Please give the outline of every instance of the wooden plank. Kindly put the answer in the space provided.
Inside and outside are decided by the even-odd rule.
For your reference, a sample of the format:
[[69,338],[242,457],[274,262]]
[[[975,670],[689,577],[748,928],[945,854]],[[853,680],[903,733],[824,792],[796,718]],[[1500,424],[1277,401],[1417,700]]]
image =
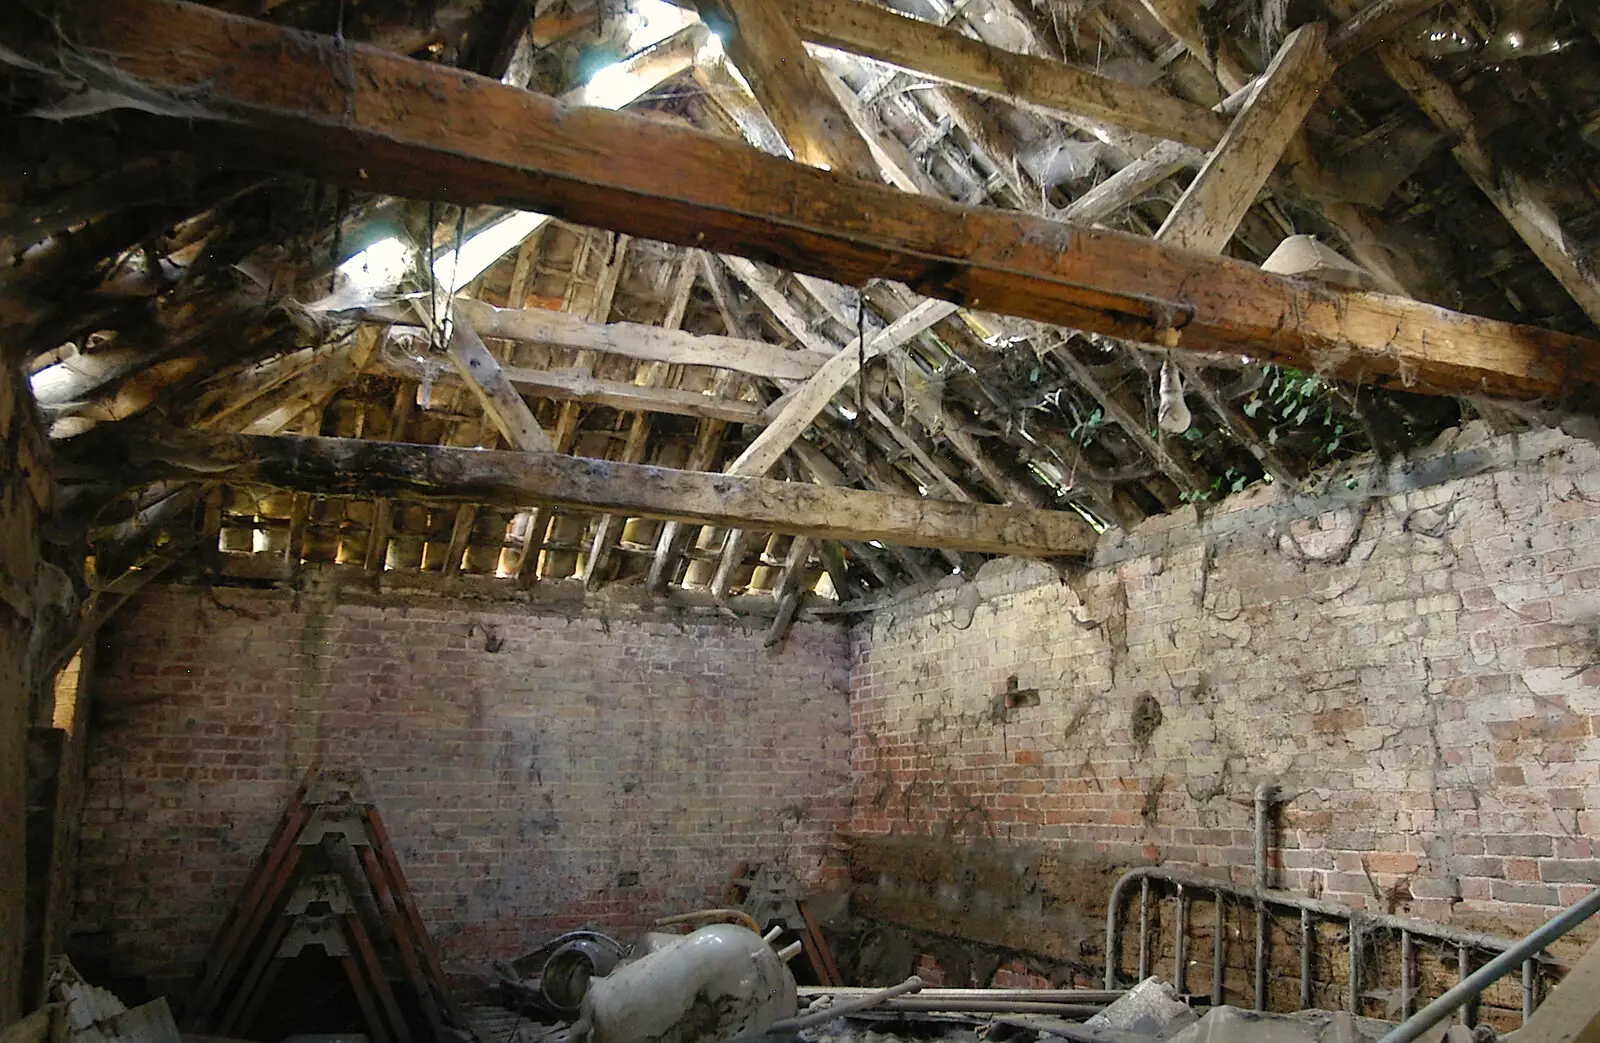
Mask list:
[[850,123],[791,23],[789,0],[693,0],[703,20],[720,37],[728,55],[799,162],[877,181],[877,169],[865,144],[854,133]]
[[830,355],[807,350],[794,350],[752,339],[691,333],[681,330],[624,322],[605,324],[590,323],[566,313],[540,309],[500,309],[479,301],[457,301],[457,311],[485,338],[602,352],[644,361],[723,368],[771,379],[806,380]]
[[203,92],[213,120],[190,117],[159,122],[159,136],[227,152],[234,161],[317,174],[367,191],[524,207],[673,242],[743,253],[845,283],[897,278],[928,296],[1134,340],[1158,339],[1163,330],[1181,325],[1182,347],[1313,369],[1329,376],[1436,393],[1536,398],[1600,379],[1600,343],[1464,315],[1417,302],[1306,286],[1237,262],[1205,258],[1115,232],[1077,228],[1022,215],[951,205],[762,155],[746,147],[655,121],[599,109],[569,110],[554,101],[455,70],[171,0],[63,0],[48,32],[5,11],[7,45],[50,62],[64,44],[97,55],[110,68],[105,77],[85,72],[100,88],[128,89],[128,80],[162,94]]
[[[647,387],[626,382],[596,378],[576,369],[542,370],[527,367],[503,366],[501,371],[519,393],[573,402],[608,406],[619,410],[656,412],[764,426],[766,420],[760,407],[752,403],[670,388]],[[402,353],[387,352],[373,361],[372,370],[412,380],[421,380],[426,369],[422,361]],[[435,383],[451,384],[462,379],[455,372],[435,374]]]
[[692,472],[543,453],[412,445],[355,439],[224,435],[144,427],[125,429],[102,424],[93,434],[61,444],[64,473],[119,489],[161,480],[203,480],[279,488],[316,495],[362,498],[382,497],[519,508],[537,504],[803,535],[1028,556],[1086,555],[1093,547],[1094,532],[1079,516],[1066,512],[964,504],[722,474]]
[[1054,114],[1062,113],[1207,149],[1216,146],[1227,126],[1222,119],[1205,109],[1155,88],[1135,86],[1059,61],[997,49],[953,29],[912,18],[861,0],[782,0],[802,36],[810,42],[853,53],[996,96],[1014,104]]
[[[1334,69],[1325,49],[1325,28],[1310,24],[1295,31],[1283,44],[1216,150],[1212,154],[1157,233],[1157,240],[1205,253],[1220,253],[1229,243],[1280,157],[1296,135],[1306,113]],[[1199,395],[1236,441],[1241,443],[1276,481],[1292,486],[1299,479],[1294,469],[1250,428],[1248,422],[1205,376],[1195,359],[1174,359],[1189,389]]]
[[1440,0],[1375,0],[1339,26],[1329,39],[1329,52],[1338,63],[1343,64],[1372,48],[1395,40],[1398,31],[1425,14],[1438,9]]
[[552,450],[552,444],[509,377],[469,323],[458,313],[454,319],[448,347],[448,354],[459,375],[483,407],[486,415],[511,446],[528,451],[547,452]]
[[1181,248],[1219,254],[1229,242],[1334,69],[1325,49],[1326,27],[1315,24],[1301,27],[1285,41],[1247,103],[1158,232],[1157,239]]

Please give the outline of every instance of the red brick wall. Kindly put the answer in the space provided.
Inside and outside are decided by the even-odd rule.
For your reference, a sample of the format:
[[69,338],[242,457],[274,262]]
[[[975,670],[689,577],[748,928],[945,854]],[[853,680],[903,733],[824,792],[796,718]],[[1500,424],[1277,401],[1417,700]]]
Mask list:
[[[857,629],[852,703],[857,800],[850,831],[859,837],[950,836],[992,853],[995,846],[1042,852],[1040,887],[1055,864],[1159,864],[1248,883],[1252,870],[1250,793],[1259,781],[1278,782],[1285,794],[1277,885],[1296,892],[1500,932],[1523,931],[1600,883],[1600,660],[1600,448],[1548,432],[1451,448],[1383,472],[1333,476],[1324,495],[1293,500],[1267,490],[1231,499],[1199,520],[1190,510],[1103,542],[1094,568],[1068,582],[1044,567],[990,567],[976,584],[887,609]],[[1005,706],[1009,679],[1038,693],[1037,705]],[[886,909],[900,892],[871,883]]]
[[847,640],[838,627],[797,624],[780,652],[762,649],[762,632],[730,623],[550,617],[500,605],[429,600],[385,607],[339,602],[331,596],[170,588],[156,588],[123,613],[106,637],[95,683],[100,708],[92,729],[74,931],[77,950],[112,958],[118,974],[147,977],[154,991],[182,992],[304,769],[316,762],[362,769],[451,973],[481,972],[491,958],[523,953],[558,930],[585,925],[622,933],[714,900],[738,860],[783,862],[804,881],[815,881],[848,802]]

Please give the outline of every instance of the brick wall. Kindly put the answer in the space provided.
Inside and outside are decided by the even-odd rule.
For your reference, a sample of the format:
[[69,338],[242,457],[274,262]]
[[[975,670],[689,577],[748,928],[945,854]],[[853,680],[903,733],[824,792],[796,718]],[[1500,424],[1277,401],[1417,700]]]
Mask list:
[[[920,894],[932,918],[970,916],[974,932],[1006,919],[1047,925],[1051,945],[1068,929],[1049,907],[1080,902],[1075,944],[1090,952],[1106,890],[1118,867],[1148,862],[1248,883],[1252,871],[1250,792],[1262,780],[1284,787],[1276,884],[1303,894],[1504,933],[1521,932],[1600,882],[1600,449],[1552,432],[1495,441],[1470,432],[1405,464],[1329,476],[1319,492],[1290,498],[1264,488],[1197,514],[1192,508],[1103,542],[1093,568],[1068,580],[1038,564],[994,563],[974,582],[884,610],[855,631],[852,856],[863,891],[891,914]],[[954,906],[901,871],[900,894],[884,881],[914,863],[917,837],[944,849],[963,842],[981,867],[1012,851],[1019,858],[988,874],[1004,884],[945,882]],[[1026,897],[994,898],[1008,886]]]
[[780,652],[762,649],[762,633],[730,623],[541,616],[512,606],[427,599],[376,607],[315,593],[287,594],[161,587],[121,614],[102,645],[80,854],[74,948],[157,990],[181,994],[303,771],[316,761],[362,769],[451,973],[485,972],[489,959],[520,954],[562,929],[585,925],[622,933],[715,899],[738,860],[779,862],[813,882],[848,809],[848,639],[836,626],[797,624]]

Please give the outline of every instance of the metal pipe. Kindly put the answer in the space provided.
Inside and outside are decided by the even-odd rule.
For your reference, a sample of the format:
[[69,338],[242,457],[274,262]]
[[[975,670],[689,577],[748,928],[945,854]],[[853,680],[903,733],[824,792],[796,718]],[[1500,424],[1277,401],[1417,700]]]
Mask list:
[[1532,1016],[1536,1005],[1534,964],[1530,959],[1522,964],[1522,1020],[1524,1024]]
[[972,1000],[951,1002],[938,1000],[924,1000],[920,996],[904,999],[895,999],[883,1002],[879,1009],[891,1011],[930,1013],[944,1012],[957,1013],[1001,1013],[1018,1014],[1023,1013],[1052,1014],[1065,1018],[1089,1018],[1107,1008],[1104,1004],[1068,1004],[1029,1002],[1017,1000],[997,1001]]
[[1140,903],[1140,935],[1138,965],[1138,980],[1143,982],[1149,975],[1149,934],[1148,929],[1149,921],[1151,888],[1149,878],[1141,880]]
[[854,997],[835,1004],[830,1004],[820,1010],[809,1011],[805,1014],[776,1022],[766,1030],[768,1034],[799,1031],[850,1014],[876,1007],[899,996],[921,990],[924,982],[914,975],[897,985],[872,992],[868,995]]
[[[1126,990],[995,988],[934,988],[921,989],[917,995],[918,1000],[960,1001],[965,1000],[1007,1000],[1086,1005],[1103,1005],[1112,1003],[1126,995]],[[875,994],[882,991],[879,987],[801,985],[795,990],[799,999],[808,1000],[828,996],[853,998]]]
[[1217,892],[1215,904],[1215,926],[1213,942],[1212,982],[1211,999],[1213,1006],[1219,1006],[1224,1002],[1225,954],[1225,935],[1226,927],[1224,899],[1221,892]]
[[1351,1014],[1359,1016],[1361,995],[1360,990],[1360,981],[1362,938],[1362,924],[1353,913],[1349,922],[1348,931],[1348,1009]]
[[[1457,949],[1458,961],[1458,981],[1465,980],[1470,972],[1470,949],[1465,945],[1458,945]],[[1477,998],[1473,997],[1461,1005],[1461,1024],[1469,1028],[1474,1026],[1476,1019],[1476,1012]]]
[[1188,894],[1180,884],[1177,889],[1177,911],[1175,919],[1175,936],[1173,985],[1180,995],[1186,993],[1186,938],[1189,902]]
[[1255,892],[1259,895],[1270,890],[1268,859],[1270,832],[1271,809],[1277,800],[1278,786],[1268,782],[1262,782],[1256,788],[1254,794],[1254,811],[1255,870],[1254,879]]
[[[1597,889],[1512,946],[1383,1037],[1378,1043],[1409,1043],[1446,1018],[1465,1001],[1481,992],[1520,964],[1530,964],[1538,952],[1576,927],[1600,910],[1600,889]],[[1525,995],[1525,1011],[1529,1001]],[[1525,983],[1530,972],[1525,971]]]
[[1301,942],[1300,965],[1300,1009],[1304,1010],[1312,1008],[1313,1003],[1312,985],[1313,965],[1313,953],[1315,941],[1313,922],[1309,910],[1300,909],[1300,936]]
[[1121,925],[1120,920],[1120,912],[1124,890],[1135,878],[1142,879],[1137,870],[1125,874],[1116,881],[1108,900],[1105,945],[1105,963],[1104,986],[1106,990],[1113,990],[1116,986],[1116,974],[1120,960]]
[[1412,934],[1408,931],[1402,931],[1400,956],[1401,964],[1401,1019],[1409,1017],[1414,1011],[1414,998],[1415,986],[1413,964],[1415,954]]
[[1256,900],[1255,917],[1256,927],[1254,973],[1254,1004],[1257,1011],[1266,1011],[1268,949],[1267,908],[1265,903],[1259,895]]
[[1271,813],[1278,794],[1277,785],[1263,781],[1256,788],[1254,794],[1254,813],[1255,869],[1254,878],[1256,926],[1254,978],[1254,1002],[1256,1011],[1265,1011],[1267,1004],[1268,922],[1268,910],[1265,898],[1270,886],[1269,871],[1269,857]]

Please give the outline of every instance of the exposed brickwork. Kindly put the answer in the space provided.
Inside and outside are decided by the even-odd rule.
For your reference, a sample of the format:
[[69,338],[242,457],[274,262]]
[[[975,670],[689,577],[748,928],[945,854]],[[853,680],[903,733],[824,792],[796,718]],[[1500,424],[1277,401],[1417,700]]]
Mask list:
[[848,642],[842,629],[797,624],[780,652],[762,649],[762,633],[730,623],[543,617],[503,606],[434,601],[382,607],[335,603],[325,596],[157,588],[120,616],[103,649],[95,684],[102,708],[92,733],[75,930],[78,947],[114,956],[119,973],[147,976],[154,988],[181,993],[305,768],[317,761],[362,768],[450,972],[483,972],[489,960],[526,951],[558,930],[584,925],[624,932],[716,899],[738,860],[780,861],[806,881],[816,880],[832,836],[848,814]]
[[[1322,497],[1291,501],[1268,490],[1230,500],[1199,520],[1188,510],[1103,545],[1095,568],[1068,583],[1040,565],[988,569],[974,589],[942,591],[884,611],[857,629],[853,696],[856,835],[946,834],[1062,854],[1147,862],[1248,882],[1252,867],[1250,792],[1259,780],[1277,781],[1290,798],[1283,811],[1277,884],[1340,902],[1519,934],[1600,880],[1600,778],[1600,450],[1552,432],[1510,440],[1465,440],[1427,460],[1330,483]],[[1007,705],[1007,688],[1039,690],[1039,706]]]

